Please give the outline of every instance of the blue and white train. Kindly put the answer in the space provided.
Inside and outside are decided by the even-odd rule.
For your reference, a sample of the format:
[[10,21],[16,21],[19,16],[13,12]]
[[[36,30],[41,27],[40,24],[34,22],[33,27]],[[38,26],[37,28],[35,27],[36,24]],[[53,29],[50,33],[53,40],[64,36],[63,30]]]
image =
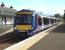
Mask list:
[[34,11],[32,10],[22,9],[24,10],[21,10],[17,12],[15,17],[14,18],[14,30],[16,33],[18,35],[22,37],[32,36],[33,35],[37,33],[35,32],[38,32],[50,27],[58,23],[59,21],[59,19],[54,17],[49,17],[41,15],[40,15]]

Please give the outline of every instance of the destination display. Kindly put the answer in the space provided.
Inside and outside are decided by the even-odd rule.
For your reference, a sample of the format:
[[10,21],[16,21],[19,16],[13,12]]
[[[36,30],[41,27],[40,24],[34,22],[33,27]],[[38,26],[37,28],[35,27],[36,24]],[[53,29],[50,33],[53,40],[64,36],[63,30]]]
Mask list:
[[18,14],[32,14],[32,12],[17,12],[19,13],[15,13]]

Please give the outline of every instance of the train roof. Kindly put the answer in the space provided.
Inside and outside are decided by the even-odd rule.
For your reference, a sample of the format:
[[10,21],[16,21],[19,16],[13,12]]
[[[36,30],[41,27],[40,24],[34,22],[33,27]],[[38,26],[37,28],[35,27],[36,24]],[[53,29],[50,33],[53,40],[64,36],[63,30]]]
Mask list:
[[21,12],[34,12],[34,10],[23,9],[19,11],[16,13]]
[[[48,16],[41,14],[43,15],[39,14],[40,13],[33,10],[25,9],[23,9],[19,11],[15,14],[20,14],[20,12],[31,12],[30,14],[36,14],[41,17],[44,18],[42,17],[47,18],[56,19],[60,19],[52,16]],[[23,13],[23,14],[24,14],[25,13]]]
[[32,12],[32,10],[24,9],[21,10],[17,12]]
[[43,19],[43,17],[46,18],[50,18],[50,16],[40,15],[38,16],[41,16]]
[[[17,14],[33,14],[34,10],[24,9],[21,10],[15,13]],[[25,13],[23,13],[23,12],[24,12]]]
[[40,15],[39,16],[43,18],[43,17],[46,18],[54,19],[58,19],[58,20],[60,19],[52,16],[48,16]]

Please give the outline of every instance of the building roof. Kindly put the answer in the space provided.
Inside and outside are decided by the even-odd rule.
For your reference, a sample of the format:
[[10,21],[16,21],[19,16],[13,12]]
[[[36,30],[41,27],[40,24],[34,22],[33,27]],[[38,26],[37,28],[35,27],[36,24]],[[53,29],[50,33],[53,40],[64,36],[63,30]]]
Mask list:
[[1,7],[0,5],[0,10],[2,10],[15,13],[18,11],[16,9],[12,9],[7,7]]

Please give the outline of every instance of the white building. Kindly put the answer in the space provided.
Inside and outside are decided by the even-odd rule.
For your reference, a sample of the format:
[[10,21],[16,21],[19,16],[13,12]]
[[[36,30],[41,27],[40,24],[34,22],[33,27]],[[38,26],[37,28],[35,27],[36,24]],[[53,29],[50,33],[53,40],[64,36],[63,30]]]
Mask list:
[[14,20],[14,16],[17,14],[14,14],[18,11],[15,9],[14,10],[12,6],[9,8],[4,6],[3,2],[0,7],[0,25],[5,24],[13,24]]

